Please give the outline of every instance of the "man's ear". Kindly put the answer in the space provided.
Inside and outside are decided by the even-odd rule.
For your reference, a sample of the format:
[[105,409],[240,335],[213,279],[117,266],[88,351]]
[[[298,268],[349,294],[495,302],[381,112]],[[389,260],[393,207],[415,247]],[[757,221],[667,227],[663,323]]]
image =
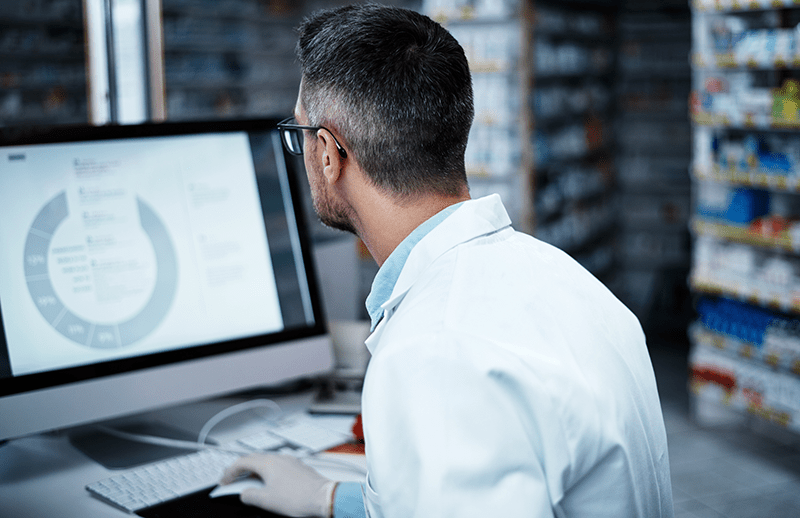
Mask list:
[[343,165],[341,156],[339,153],[338,148],[329,130],[320,128],[317,132],[318,143],[322,146],[322,158],[323,174],[330,185],[336,184],[341,174]]

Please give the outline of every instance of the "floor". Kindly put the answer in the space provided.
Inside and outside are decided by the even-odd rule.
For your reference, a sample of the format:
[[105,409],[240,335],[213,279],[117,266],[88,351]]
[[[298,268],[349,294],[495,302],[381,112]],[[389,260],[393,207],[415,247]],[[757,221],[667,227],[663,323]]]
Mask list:
[[652,348],[651,353],[661,396],[669,447],[675,514],[675,518],[800,518],[800,436],[751,422],[718,424],[700,423],[694,418],[686,388],[686,352],[680,349]]

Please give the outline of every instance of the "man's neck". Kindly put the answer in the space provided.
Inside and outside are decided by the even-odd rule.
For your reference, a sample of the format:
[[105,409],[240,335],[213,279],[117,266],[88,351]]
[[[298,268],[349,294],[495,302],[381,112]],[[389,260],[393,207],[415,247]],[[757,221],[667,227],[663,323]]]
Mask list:
[[359,211],[359,235],[380,267],[400,243],[420,225],[448,206],[470,199],[466,188],[463,194],[456,196],[428,195],[409,201],[398,201],[390,197],[378,195],[366,198]]

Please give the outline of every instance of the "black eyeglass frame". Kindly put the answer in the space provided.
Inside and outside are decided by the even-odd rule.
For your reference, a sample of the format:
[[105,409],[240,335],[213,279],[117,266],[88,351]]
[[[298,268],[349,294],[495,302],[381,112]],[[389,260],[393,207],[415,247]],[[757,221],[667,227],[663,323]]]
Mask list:
[[[296,119],[293,117],[288,117],[277,124],[277,128],[281,131],[292,130],[305,130],[316,131],[323,129],[330,133],[334,141],[341,158],[347,158],[347,152],[339,142],[331,130],[323,126],[312,126],[295,124],[290,122]],[[302,149],[298,152],[294,151],[287,143],[287,139],[282,137],[281,140],[284,146],[290,154],[298,156],[304,155]]]

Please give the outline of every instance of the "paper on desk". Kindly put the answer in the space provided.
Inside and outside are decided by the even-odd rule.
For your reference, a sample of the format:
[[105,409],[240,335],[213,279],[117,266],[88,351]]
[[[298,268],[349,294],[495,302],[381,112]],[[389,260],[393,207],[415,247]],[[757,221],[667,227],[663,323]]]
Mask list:
[[352,429],[355,422],[355,417],[350,415],[330,415],[308,414],[308,418],[315,424],[324,428],[351,436],[353,434]]
[[[334,480],[363,482],[366,475],[366,459],[364,455],[359,453],[322,452],[303,460],[325,476]],[[316,425],[338,432],[352,436],[352,429],[355,422],[355,416],[339,415],[322,415],[310,414],[309,416]]]

